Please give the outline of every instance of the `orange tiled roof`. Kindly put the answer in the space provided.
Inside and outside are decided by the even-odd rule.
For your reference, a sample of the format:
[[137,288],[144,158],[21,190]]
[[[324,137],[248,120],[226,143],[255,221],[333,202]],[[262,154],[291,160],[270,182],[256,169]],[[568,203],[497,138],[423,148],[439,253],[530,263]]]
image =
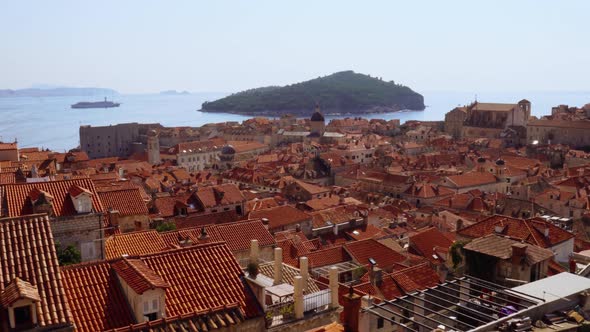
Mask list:
[[148,215],[149,213],[148,209],[142,197],[140,190],[137,188],[133,188],[127,189],[105,191],[99,191],[98,194],[103,205],[107,209],[117,210],[121,216]]
[[[217,233],[211,231],[212,224],[207,226],[193,227],[159,233],[159,234],[167,245],[171,248],[177,248],[182,246],[184,244],[180,242],[189,240],[192,245],[208,243],[213,242],[224,241]],[[204,227],[207,234],[207,239],[202,237],[202,231]],[[188,244],[185,241],[184,245]]]
[[428,263],[422,263],[422,264],[410,267],[400,270],[394,272],[390,275],[406,294],[417,290],[421,290],[438,285],[440,281],[438,274],[430,267]]
[[138,294],[142,294],[146,291],[158,288],[167,288],[171,286],[167,283],[158,275],[144,264],[142,260],[138,259],[133,259],[123,258],[111,264],[113,268],[122,279]]
[[194,214],[184,217],[176,216],[174,219],[177,229],[190,228],[192,227],[203,226],[211,224],[223,224],[237,221],[242,218],[233,210],[207,214]]
[[380,229],[370,224],[366,224],[361,227],[358,227],[353,230],[350,230],[345,233],[354,240],[360,240],[373,238],[378,239],[383,237],[387,234]]
[[0,293],[4,292],[6,287],[17,278],[27,282],[38,291],[40,301],[37,306],[38,324],[43,327],[60,324],[68,325],[72,323],[72,318],[64,289],[49,219],[46,215],[33,215],[25,217],[0,219]]
[[311,219],[311,216],[304,212],[292,206],[288,205],[285,205],[272,208],[253,211],[249,213],[249,218],[254,219],[260,219],[264,218],[268,219],[269,223],[269,229],[273,229],[289,225],[300,223]]
[[158,252],[162,251],[168,248],[168,247],[158,232],[154,230],[147,231],[133,232],[113,235],[105,240],[105,253],[106,259],[111,259],[120,257],[124,255],[134,256]]
[[455,187],[460,188],[471,187],[493,183],[498,181],[496,177],[492,174],[488,172],[477,172],[472,172],[466,173],[459,175],[447,176],[445,182]]
[[253,294],[242,280],[243,273],[238,263],[229,249],[224,243],[209,243],[140,257],[146,266],[162,277],[170,286],[166,291],[166,310],[167,316],[171,316],[190,313],[239,303],[244,314],[248,319],[262,314]]
[[[508,236],[512,239],[523,241],[545,248],[552,247],[557,244],[564,242],[574,237],[573,234],[541,219],[521,219],[498,215],[494,215],[472,225],[466,227],[457,232],[458,235],[470,238],[476,238],[492,234],[497,234],[496,230],[501,230],[500,235]],[[548,236],[546,237],[544,233],[548,228]]]
[[245,202],[245,198],[237,186],[232,184],[222,184],[222,185],[200,188],[195,194],[201,203],[206,208],[222,205],[236,204],[240,203]]
[[360,264],[365,266],[369,263],[368,259],[372,258],[377,262],[377,266],[384,270],[391,270],[395,264],[399,264],[405,261],[405,257],[395,251],[373,239],[367,239],[369,240],[364,240],[349,242],[344,244],[344,248],[355,261]]
[[249,250],[251,239],[257,239],[260,247],[271,246],[276,244],[275,240],[263,224],[261,220],[250,220],[248,221],[241,221],[225,224],[213,225],[214,233],[218,234],[227,244],[231,251],[240,251]]
[[21,299],[28,299],[37,302],[41,301],[37,288],[33,285],[28,282],[17,277],[12,280],[0,294],[0,302],[4,307],[8,307],[12,305],[17,301]]
[[79,179],[21,184],[12,184],[0,186],[0,192],[5,199],[6,203],[7,216],[14,217],[23,215],[34,214],[29,196],[32,190],[39,190],[49,193],[53,198],[53,211],[55,216],[64,216],[75,215],[76,211],[69,195],[70,188],[75,185],[85,189],[92,193],[93,210],[96,212],[104,212],[103,206],[95,190],[93,182],[88,178]]
[[309,262],[309,267],[313,268],[325,266],[332,265],[352,260],[349,254],[344,250],[343,246],[340,245],[329,248],[315,251],[307,254]]
[[69,303],[72,307],[73,319],[76,325],[76,330],[82,332],[88,332],[103,331],[122,326],[133,324],[135,320],[125,296],[122,291],[115,271],[106,260],[63,267],[62,271],[66,295]]
[[437,229],[433,227],[427,229],[410,236],[409,241],[410,248],[418,254],[423,256],[433,263],[438,263],[444,257],[434,258],[433,255],[437,254],[437,248],[442,248],[445,252],[451,246],[453,242]]

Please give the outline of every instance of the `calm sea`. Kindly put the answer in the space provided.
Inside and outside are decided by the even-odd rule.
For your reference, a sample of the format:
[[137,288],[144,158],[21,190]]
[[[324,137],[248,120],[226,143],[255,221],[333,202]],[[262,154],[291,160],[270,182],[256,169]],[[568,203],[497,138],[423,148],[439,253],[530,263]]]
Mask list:
[[[20,147],[38,147],[49,148],[56,151],[64,151],[79,146],[79,125],[97,126],[129,122],[151,123],[158,122],[165,126],[199,126],[208,123],[231,121],[241,121],[249,117],[230,114],[206,113],[197,112],[203,102],[218,99],[223,94],[164,95],[154,94],[152,95],[121,95],[113,97],[114,101],[123,103],[120,107],[108,109],[71,109],[70,105],[80,101],[93,101],[103,99],[98,97],[0,98],[0,141],[13,141],[16,137]],[[478,93],[477,100],[485,102],[502,102],[511,103],[526,98],[532,102],[533,114],[538,116],[550,113],[551,107],[560,104],[580,106],[590,102],[590,92],[526,92],[522,93]],[[400,119],[402,123],[408,120],[443,120],[445,113],[458,105],[468,104],[475,99],[475,94],[468,92],[424,92],[426,110],[421,112],[402,112],[382,114],[370,114],[368,118]]]

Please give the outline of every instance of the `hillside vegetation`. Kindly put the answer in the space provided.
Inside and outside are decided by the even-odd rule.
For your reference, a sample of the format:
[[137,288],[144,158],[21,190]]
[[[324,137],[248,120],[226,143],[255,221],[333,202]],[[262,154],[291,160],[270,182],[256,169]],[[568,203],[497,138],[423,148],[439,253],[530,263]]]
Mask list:
[[405,110],[421,110],[425,109],[423,97],[408,87],[366,75],[355,73],[350,70],[311,80],[282,87],[274,86],[252,89],[230,95],[215,101],[203,103],[201,111],[210,112],[223,112],[254,115],[275,114],[280,113],[309,114],[313,111],[315,103],[319,103],[324,113],[351,113],[356,114]]

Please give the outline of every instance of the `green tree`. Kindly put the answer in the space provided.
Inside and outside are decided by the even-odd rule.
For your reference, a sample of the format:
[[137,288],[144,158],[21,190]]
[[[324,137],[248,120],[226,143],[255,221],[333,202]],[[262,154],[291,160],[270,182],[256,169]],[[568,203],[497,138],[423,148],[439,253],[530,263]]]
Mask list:
[[59,264],[63,266],[80,263],[81,261],[81,254],[79,250],[75,246],[71,245],[67,246],[65,249],[61,247],[61,243],[56,243],[56,250],[58,258]]
[[157,226],[156,229],[159,232],[164,232],[169,231],[176,230],[176,227],[174,223],[172,222],[164,222]]

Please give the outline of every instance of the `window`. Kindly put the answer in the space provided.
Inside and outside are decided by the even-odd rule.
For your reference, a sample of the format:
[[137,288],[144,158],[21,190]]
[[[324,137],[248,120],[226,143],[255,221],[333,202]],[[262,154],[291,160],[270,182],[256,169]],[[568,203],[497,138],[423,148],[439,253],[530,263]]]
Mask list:
[[144,317],[145,317],[147,321],[152,321],[157,319],[157,313],[152,313],[148,314],[145,314]]
[[23,306],[14,308],[15,324],[15,329],[18,330],[27,329],[32,327],[33,325],[32,314],[30,305],[25,305],[27,306]]
[[150,298],[146,299],[143,303],[143,309],[144,317],[145,317],[147,321],[152,321],[158,319],[159,305],[159,300],[156,296],[155,298]]
[[380,329],[384,327],[384,319],[385,318],[379,317],[377,321],[377,329]]

